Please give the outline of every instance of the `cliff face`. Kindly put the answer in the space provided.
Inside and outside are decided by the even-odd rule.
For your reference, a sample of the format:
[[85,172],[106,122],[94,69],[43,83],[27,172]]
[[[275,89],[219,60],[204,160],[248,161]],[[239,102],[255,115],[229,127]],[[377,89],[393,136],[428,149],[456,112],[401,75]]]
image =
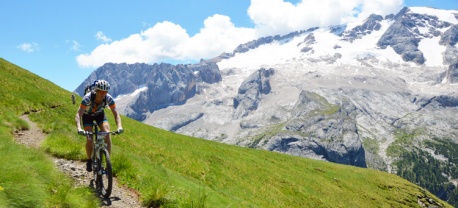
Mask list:
[[76,92],[83,92],[85,87],[98,79],[105,79],[110,83],[111,87],[110,94],[115,97],[131,93],[144,87],[148,89],[140,92],[134,101],[129,102],[127,106],[123,106],[125,110],[122,112],[127,116],[140,121],[146,118],[145,112],[150,112],[173,105],[179,105],[184,104],[186,100],[194,96],[196,92],[196,85],[201,82],[211,84],[221,81],[221,76],[218,67],[215,63],[180,65],[165,64],[165,63],[151,65],[145,64],[121,64],[107,63],[91,74],[76,90]]

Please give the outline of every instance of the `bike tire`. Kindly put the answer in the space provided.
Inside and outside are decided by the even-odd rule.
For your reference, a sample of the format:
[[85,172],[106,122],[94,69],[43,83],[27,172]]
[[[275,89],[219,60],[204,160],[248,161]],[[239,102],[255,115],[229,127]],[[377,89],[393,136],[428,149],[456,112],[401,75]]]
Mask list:
[[96,182],[97,180],[97,185],[100,189],[101,195],[105,198],[109,198],[112,192],[112,185],[113,181],[112,176],[112,166],[110,156],[107,150],[105,149],[101,149],[100,152],[100,161],[98,164],[100,169],[98,169],[97,177]]

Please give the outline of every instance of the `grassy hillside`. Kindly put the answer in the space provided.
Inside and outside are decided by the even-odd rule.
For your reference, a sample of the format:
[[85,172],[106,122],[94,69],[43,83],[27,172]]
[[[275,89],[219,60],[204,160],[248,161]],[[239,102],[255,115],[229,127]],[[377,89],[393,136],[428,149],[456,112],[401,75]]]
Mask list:
[[[54,84],[35,75],[0,58],[0,152],[2,156],[0,160],[0,207],[97,207],[99,203],[88,188],[72,188],[72,180],[55,168],[53,163],[43,151],[30,149],[15,143],[13,134],[16,130],[27,129],[27,123],[17,117],[24,113],[41,114],[47,114],[52,111],[69,111],[74,107],[70,107],[69,93]],[[49,119],[50,123],[58,123],[59,117],[50,115]],[[66,125],[68,132],[70,120],[59,125]]]
[[[139,191],[144,206],[159,207],[420,207],[419,201],[427,205],[431,205],[430,198],[446,207],[450,206],[425,190],[397,176],[383,172],[297,157],[276,153],[228,145],[172,133],[143,124],[123,116],[124,134],[113,137],[113,152],[112,159],[115,174],[121,183]],[[83,137],[77,136],[74,121],[77,106],[71,103],[71,93],[35,75],[0,58],[0,92],[2,96],[0,100],[0,152],[5,153],[0,162],[0,207],[97,207],[99,203],[87,188],[71,188],[71,180],[55,169],[47,154],[70,159],[81,160],[85,158]],[[39,125],[48,135],[40,150],[32,150],[14,143],[13,132],[18,129],[27,128],[27,124],[18,118],[23,113],[30,113],[30,118]],[[115,125],[110,112],[106,112],[113,129]]]

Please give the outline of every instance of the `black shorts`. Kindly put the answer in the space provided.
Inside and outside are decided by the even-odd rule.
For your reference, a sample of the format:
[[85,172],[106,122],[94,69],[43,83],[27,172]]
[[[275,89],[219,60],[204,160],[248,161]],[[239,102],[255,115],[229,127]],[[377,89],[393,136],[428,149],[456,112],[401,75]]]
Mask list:
[[104,123],[102,122],[108,122],[107,117],[106,119],[105,113],[98,113],[100,114],[93,115],[87,114],[83,114],[82,118],[83,124],[84,127],[89,126],[93,127],[93,121],[96,121],[97,125],[100,126]]

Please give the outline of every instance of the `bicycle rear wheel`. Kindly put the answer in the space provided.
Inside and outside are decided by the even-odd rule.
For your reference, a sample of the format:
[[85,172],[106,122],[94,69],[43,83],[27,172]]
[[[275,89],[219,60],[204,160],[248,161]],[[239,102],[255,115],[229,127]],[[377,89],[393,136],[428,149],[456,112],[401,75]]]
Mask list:
[[99,166],[97,174],[97,180],[96,178],[97,185],[100,189],[101,195],[105,198],[109,198],[111,194],[112,190],[112,167],[109,152],[105,149],[101,149],[100,152],[100,160],[98,163]]

